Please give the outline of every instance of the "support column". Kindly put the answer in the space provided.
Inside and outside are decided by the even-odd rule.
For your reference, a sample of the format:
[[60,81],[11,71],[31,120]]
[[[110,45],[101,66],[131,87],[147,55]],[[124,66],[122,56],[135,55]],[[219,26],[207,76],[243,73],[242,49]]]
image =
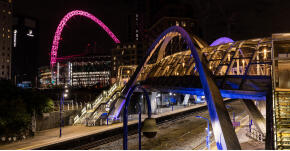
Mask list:
[[266,101],[258,101],[258,108],[265,119],[266,119]]
[[244,106],[250,117],[253,121],[258,130],[265,135],[266,135],[266,123],[265,119],[254,103],[254,101],[250,100],[243,100],[241,101]]
[[151,110],[153,114],[155,114],[157,109],[157,101],[156,103],[157,99],[156,101],[157,92],[152,92],[151,95],[150,99],[151,101]]
[[268,92],[266,99],[266,112],[267,110],[266,119],[266,132],[265,149],[268,150],[272,150],[276,149],[274,147],[274,129],[273,112],[273,103],[272,90],[271,88]]
[[183,104],[184,106],[188,105],[188,101],[190,96],[190,94],[186,94],[184,97]]

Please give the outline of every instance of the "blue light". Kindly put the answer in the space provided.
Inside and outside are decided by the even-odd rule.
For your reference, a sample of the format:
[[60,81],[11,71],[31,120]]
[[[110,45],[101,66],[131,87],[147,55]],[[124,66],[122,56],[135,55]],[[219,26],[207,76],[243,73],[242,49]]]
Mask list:
[[[260,101],[265,101],[266,99],[266,92],[250,91],[231,90],[230,90],[220,90],[220,92],[223,98],[240,99],[248,99]],[[188,94],[200,96],[204,96],[204,92],[203,89],[199,88],[179,88],[177,89],[172,89],[169,91],[176,93],[184,94]]]
[[235,42],[233,40],[227,37],[222,37],[217,39],[209,46],[215,46],[227,43],[230,43]]
[[[206,144],[209,151],[210,149],[210,132],[209,119],[206,118],[201,116],[195,116],[198,118],[205,119],[207,122],[207,131]],[[218,146],[221,148],[222,148],[222,146]]]

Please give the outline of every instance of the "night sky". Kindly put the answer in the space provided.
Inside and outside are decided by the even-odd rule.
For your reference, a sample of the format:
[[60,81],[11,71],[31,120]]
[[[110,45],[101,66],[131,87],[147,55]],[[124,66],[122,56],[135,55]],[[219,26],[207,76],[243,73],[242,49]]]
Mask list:
[[[215,39],[222,36],[228,36],[235,40],[238,40],[261,37],[270,37],[271,33],[290,32],[290,4],[289,0],[198,0],[152,0],[147,8],[149,13],[151,22],[144,26],[150,27],[155,21],[164,16],[189,17],[196,19],[202,31],[200,36],[209,43]],[[49,65],[49,55],[54,33],[61,18],[70,11],[77,9],[85,10],[93,14],[98,18],[103,21],[120,40],[121,42],[127,37],[125,30],[124,21],[126,17],[126,13],[135,11],[132,5],[132,0],[71,0],[67,1],[61,0],[51,0],[47,1],[41,0],[14,0],[14,14],[18,14],[30,16],[38,19],[40,28],[40,47],[38,57],[38,66]],[[105,32],[92,21],[79,17],[74,17],[67,25],[62,34],[61,48],[60,55],[70,55],[79,53],[86,48],[87,44],[93,42],[97,42],[99,50],[105,53],[109,53],[113,42]]]
[[[26,1],[20,0],[15,0],[14,4],[14,8],[15,14],[20,14],[25,15],[36,18],[39,22],[40,32],[40,47],[38,61],[39,66],[44,65],[49,65],[49,56],[54,33],[56,29],[58,24],[64,15],[72,10],[79,9],[87,11],[93,14],[107,25],[116,36],[121,39],[120,34],[122,30],[118,24],[122,21],[120,16],[115,12],[126,10],[126,6],[118,4],[114,0],[98,1],[80,0],[82,1],[73,0],[67,1],[51,0],[47,1],[31,0]],[[67,23],[67,24],[62,33],[62,40],[60,46],[61,51],[58,51],[59,56],[77,54],[82,52],[86,47],[88,43],[97,42],[98,48],[102,51],[106,53],[113,46],[113,42],[101,28],[92,21],[88,19],[76,16]],[[124,8],[117,7],[118,5]],[[115,9],[110,9],[113,7]]]

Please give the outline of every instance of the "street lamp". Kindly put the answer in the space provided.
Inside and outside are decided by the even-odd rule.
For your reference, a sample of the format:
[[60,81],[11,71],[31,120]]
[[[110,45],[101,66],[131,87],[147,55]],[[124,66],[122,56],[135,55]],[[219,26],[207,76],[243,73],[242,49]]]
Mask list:
[[63,101],[63,97],[61,97],[60,100],[60,126],[59,137],[63,136],[62,135],[62,128],[61,130],[62,126],[62,122],[63,123],[62,119],[62,115]]
[[63,97],[64,96],[65,99],[68,95],[67,93],[64,93]]
[[201,118],[207,120],[207,129],[206,127],[207,132],[206,143],[208,150],[210,150],[210,134],[211,136],[210,131],[209,120],[207,118],[200,116],[196,116],[197,118]]

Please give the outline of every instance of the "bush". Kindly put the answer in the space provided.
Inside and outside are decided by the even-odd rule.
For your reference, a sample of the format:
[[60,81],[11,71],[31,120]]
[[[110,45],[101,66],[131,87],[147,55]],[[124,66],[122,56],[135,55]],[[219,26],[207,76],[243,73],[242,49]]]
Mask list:
[[49,112],[53,110],[54,105],[52,100],[45,96],[41,94],[36,90],[31,90],[26,89],[26,90],[18,88],[11,83],[10,81],[6,80],[0,80],[0,126],[1,132],[0,130],[0,135],[18,133],[30,129],[31,123],[31,118],[34,113],[40,114]]

